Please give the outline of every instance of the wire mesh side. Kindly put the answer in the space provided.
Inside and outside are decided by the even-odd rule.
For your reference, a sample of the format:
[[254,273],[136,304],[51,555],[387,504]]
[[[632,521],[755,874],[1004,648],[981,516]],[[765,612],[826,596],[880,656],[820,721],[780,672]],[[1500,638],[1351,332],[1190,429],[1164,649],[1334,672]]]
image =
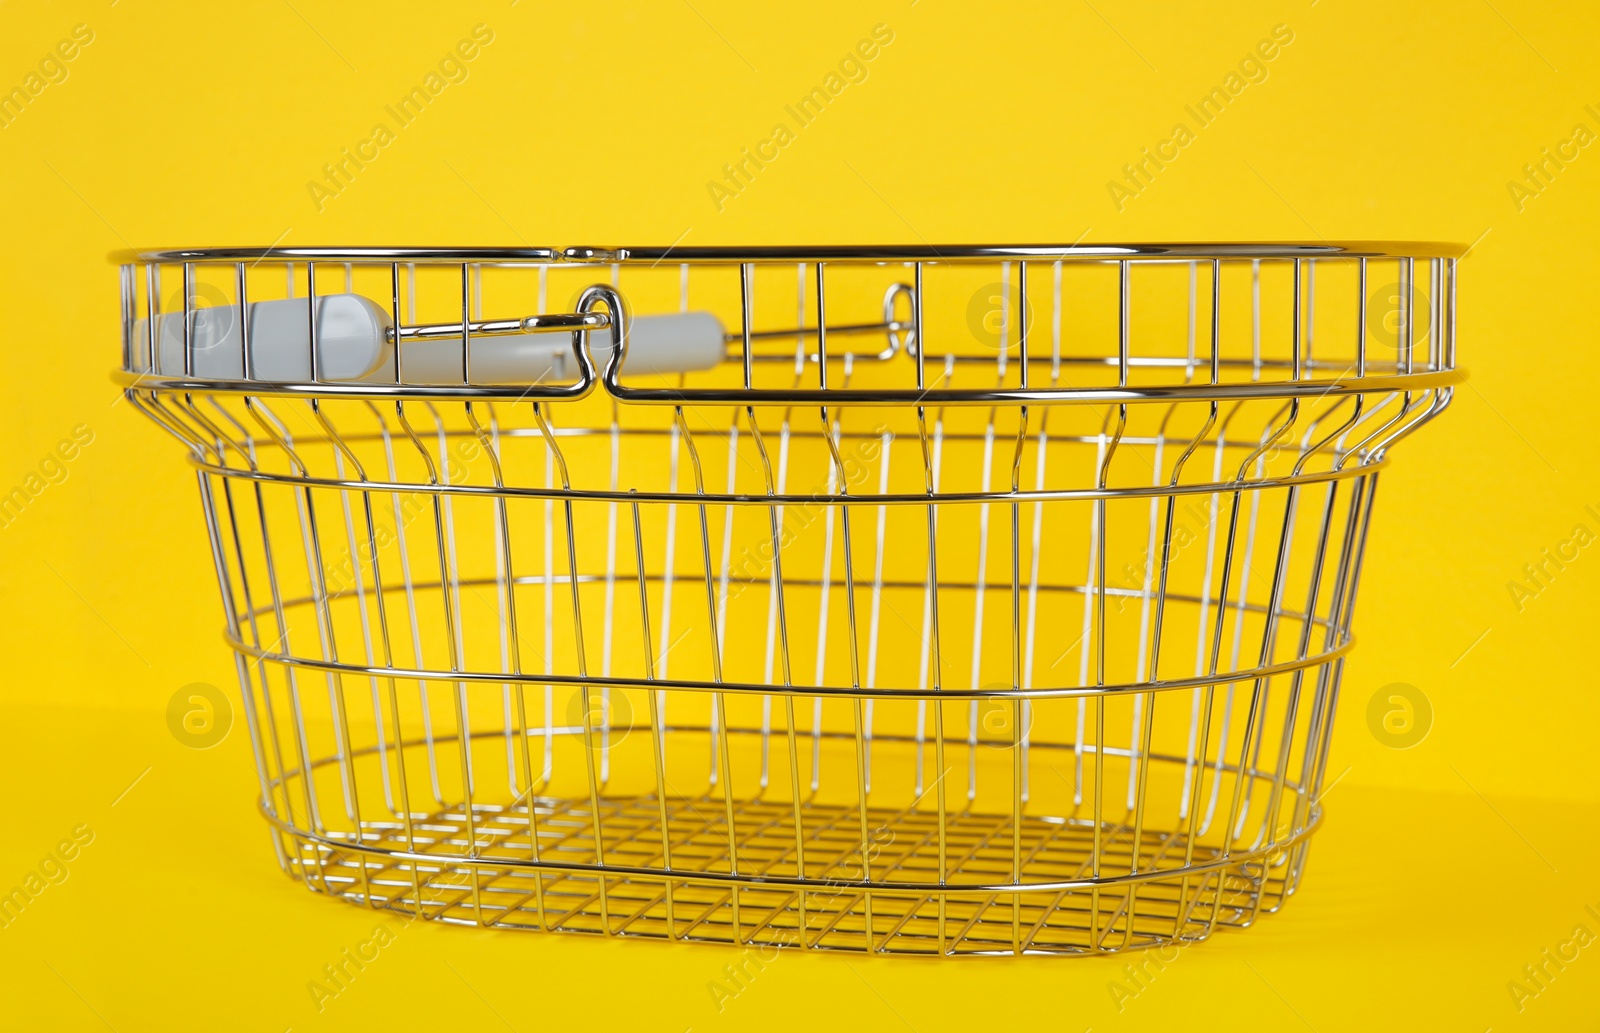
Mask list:
[[[997,263],[988,317],[954,347],[951,300],[971,284],[931,263],[727,265],[718,305],[736,327],[723,368],[677,379],[678,405],[606,391],[575,398],[288,390],[130,383],[128,398],[187,447],[195,463],[268,817],[283,867],[315,891],[453,923],[896,953],[1100,952],[1198,939],[1278,908],[1299,882],[1318,808],[1373,495],[1390,447],[1441,412],[1451,391],[1425,377],[1453,367],[1450,260],[1393,260],[1395,322],[1386,354],[1368,312],[1375,261],[1104,263],[1088,280],[1058,263]],[[429,301],[427,277],[387,263],[396,326],[445,304],[464,327],[504,285],[469,262]],[[658,308],[691,306],[687,265],[667,300],[624,263],[610,277]],[[124,279],[127,308],[160,316],[160,262]],[[549,312],[549,262],[522,268],[534,311]],[[288,270],[287,289],[326,290],[327,262]],[[1191,386],[1243,389],[1117,400],[1116,392]],[[896,377],[955,402],[900,405]],[[1072,403],[1028,393],[1070,385],[1104,392]],[[883,316],[850,347],[852,306]],[[184,356],[192,353],[194,301],[184,300]],[[757,334],[787,305],[792,331]],[[256,297],[251,268],[230,301]],[[184,299],[206,277],[185,266]]]

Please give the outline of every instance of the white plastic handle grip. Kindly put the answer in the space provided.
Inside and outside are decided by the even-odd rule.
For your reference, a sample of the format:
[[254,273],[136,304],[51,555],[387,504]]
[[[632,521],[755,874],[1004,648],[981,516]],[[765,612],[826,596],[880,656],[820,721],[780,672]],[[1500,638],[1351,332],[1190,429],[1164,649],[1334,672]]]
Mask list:
[[[676,314],[637,316],[630,321],[630,338],[623,369],[629,373],[673,373],[711,369],[725,358],[724,330],[718,318],[707,311]],[[563,383],[576,379],[579,374],[570,332],[542,332],[471,338],[471,382],[486,385]],[[462,341],[458,337],[410,339],[401,344],[402,379],[405,384],[459,384],[463,382]],[[603,371],[614,347],[610,329],[590,331],[590,352],[598,373]]]
[[[365,297],[352,294],[335,294],[318,297],[318,379],[333,381],[361,380],[388,365],[390,321],[383,309]],[[307,298],[254,302],[248,308],[253,380],[299,382],[311,379]],[[240,342],[239,310],[236,306],[197,307],[191,314],[192,375],[210,379],[243,379],[245,373]],[[153,372],[165,376],[184,376],[184,312],[175,312],[157,316],[154,370],[149,367],[148,323],[141,318],[133,327],[132,344],[139,372]]]
[[[353,294],[330,294],[317,298],[318,380],[395,384],[393,324],[386,310],[368,298]],[[623,368],[629,373],[673,373],[711,369],[725,357],[725,334],[718,317],[705,311],[675,314],[638,316],[631,320],[629,345]],[[569,331],[471,337],[472,383],[491,385],[571,382],[578,374]],[[278,382],[303,382],[311,379],[307,298],[253,302],[248,306],[251,379]],[[236,306],[197,307],[191,314],[192,376],[209,379],[245,379]],[[406,385],[462,384],[463,361],[461,337],[407,339],[401,345],[401,374]],[[132,327],[135,371],[168,376],[184,376],[184,313],[174,312],[157,317],[154,369],[149,361],[149,325],[141,318]],[[601,371],[613,349],[610,330],[591,331],[590,352]]]

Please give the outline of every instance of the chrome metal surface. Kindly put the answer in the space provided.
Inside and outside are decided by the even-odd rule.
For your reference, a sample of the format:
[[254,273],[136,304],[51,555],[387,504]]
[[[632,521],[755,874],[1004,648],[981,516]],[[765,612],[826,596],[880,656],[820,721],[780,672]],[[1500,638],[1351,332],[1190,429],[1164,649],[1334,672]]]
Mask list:
[[[183,444],[195,466],[266,815],[283,869],[314,891],[445,922],[736,944],[915,954],[1091,954],[1196,941],[1275,910],[1298,888],[1316,825],[1373,499],[1390,448],[1445,409],[1456,381],[1453,246],[1354,244],[532,249],[234,248],[128,253],[123,263],[123,384],[127,399]],[[264,382],[252,376],[247,332],[238,378],[196,377],[197,327],[241,316],[255,300],[360,293],[390,313],[394,383]],[[713,311],[726,329],[727,361],[703,373],[622,374],[634,312]],[[506,386],[472,382],[473,339],[543,329],[572,334],[575,378]],[[460,386],[405,384],[408,342],[464,338]],[[158,317],[183,311],[184,375],[150,376]],[[621,340],[600,359],[587,338],[600,332]],[[328,345],[308,305],[310,353]]]

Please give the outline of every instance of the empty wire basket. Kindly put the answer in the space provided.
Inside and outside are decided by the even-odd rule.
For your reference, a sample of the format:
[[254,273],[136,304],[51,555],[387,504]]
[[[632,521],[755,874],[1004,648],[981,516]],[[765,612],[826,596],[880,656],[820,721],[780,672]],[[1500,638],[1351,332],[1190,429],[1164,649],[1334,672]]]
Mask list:
[[122,255],[125,395],[186,446],[195,467],[272,840],[283,869],[317,893],[451,923],[653,938],[917,954],[1093,953],[1195,940],[1279,908],[1300,882],[1315,827],[1369,517],[1389,447],[1440,412],[1452,396],[1455,248],[1423,244],[1018,247],[515,249],[215,249]]

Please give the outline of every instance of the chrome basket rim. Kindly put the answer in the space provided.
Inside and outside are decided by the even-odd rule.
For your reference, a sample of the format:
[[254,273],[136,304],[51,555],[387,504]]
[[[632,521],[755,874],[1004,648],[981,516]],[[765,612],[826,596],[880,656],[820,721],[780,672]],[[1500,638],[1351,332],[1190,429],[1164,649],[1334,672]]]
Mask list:
[[661,246],[476,247],[442,246],[230,246],[118,249],[107,256],[112,263],[237,261],[242,260],[399,261],[432,262],[491,261],[563,263],[707,263],[819,260],[942,261],[1049,260],[1080,261],[1335,258],[1463,258],[1469,245],[1443,241],[1338,241],[1309,243],[1299,241],[1040,243],[1012,244],[897,244]]

